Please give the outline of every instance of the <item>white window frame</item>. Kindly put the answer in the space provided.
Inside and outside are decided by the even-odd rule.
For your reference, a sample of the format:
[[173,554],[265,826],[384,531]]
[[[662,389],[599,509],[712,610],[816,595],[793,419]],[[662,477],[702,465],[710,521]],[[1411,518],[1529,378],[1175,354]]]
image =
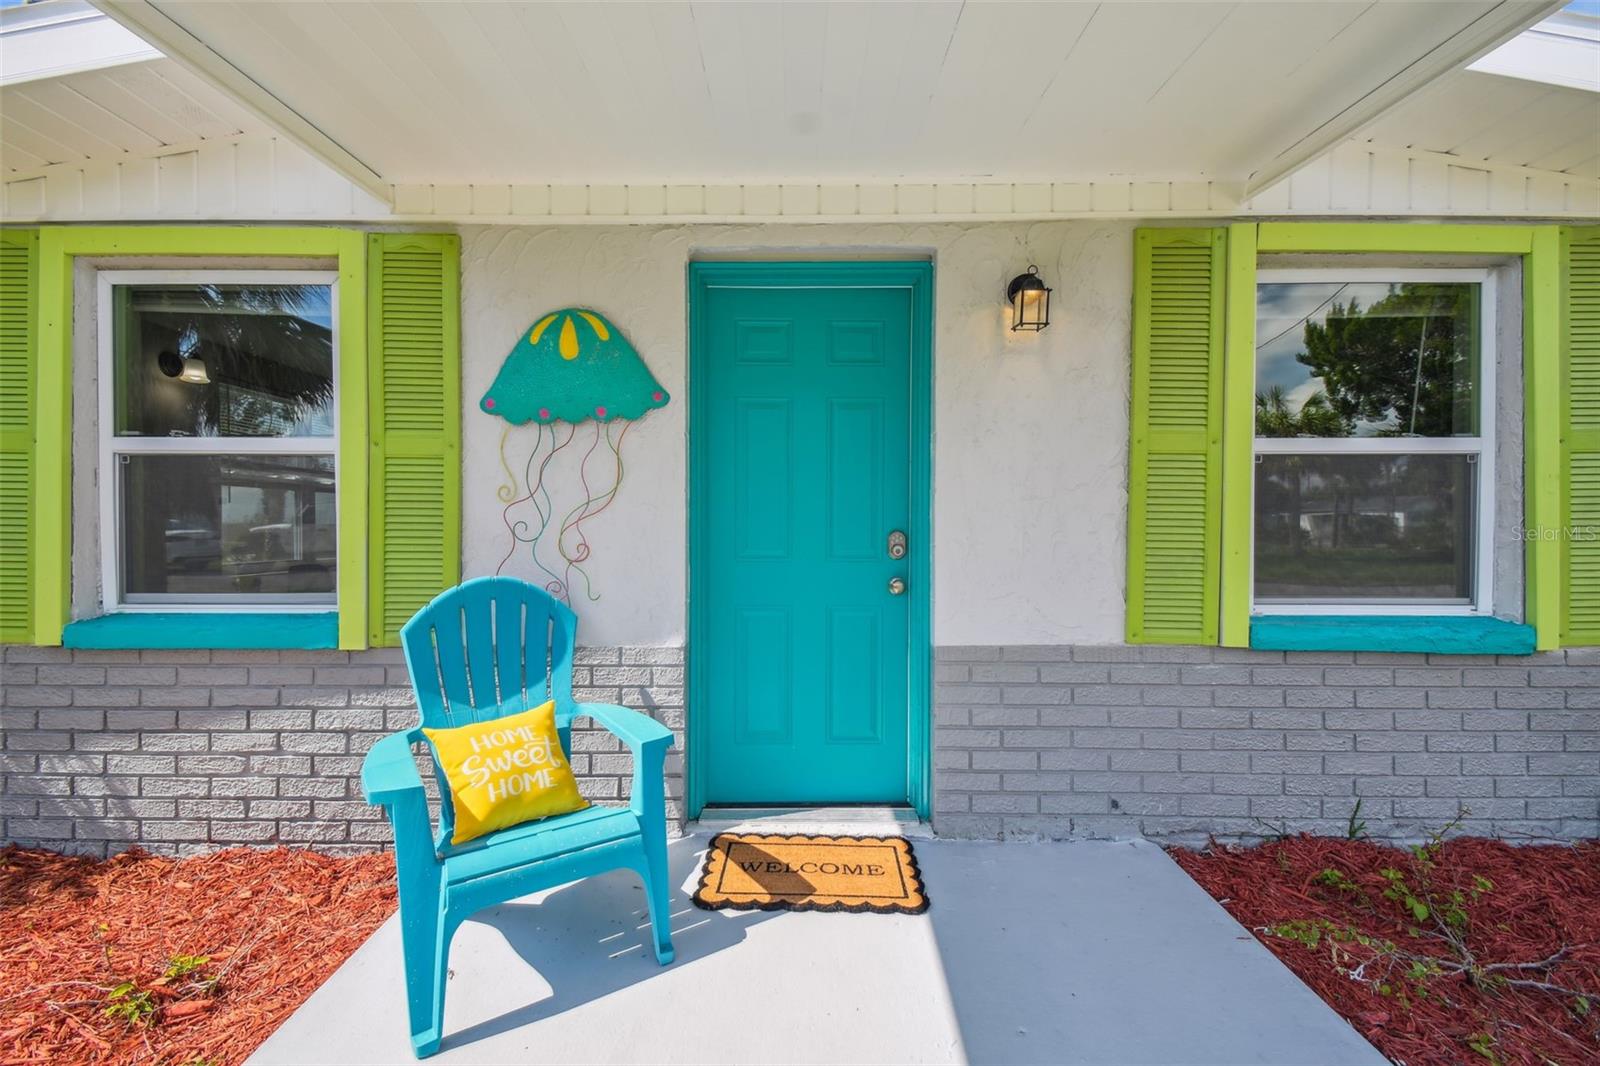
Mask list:
[[[123,600],[123,572],[120,531],[123,514],[119,457],[134,455],[204,455],[227,454],[311,455],[332,457],[334,468],[334,510],[339,515],[340,472],[339,467],[339,276],[337,270],[205,269],[98,270],[97,274],[98,495],[99,499],[101,609],[106,613],[309,613],[323,614],[337,609],[337,586],[332,594],[279,593],[262,595],[214,594],[197,600],[174,594],[168,600],[130,603]],[[321,285],[331,289],[334,403],[332,434],[326,437],[117,437],[113,394],[116,339],[114,289],[119,286],[152,285]]]
[[1473,268],[1419,269],[1360,267],[1262,269],[1257,272],[1256,285],[1333,282],[1376,283],[1431,282],[1479,285],[1478,437],[1255,438],[1252,406],[1253,467],[1262,455],[1305,454],[1413,455],[1418,454],[1475,455],[1475,559],[1472,601],[1464,604],[1443,602],[1381,603],[1354,597],[1337,601],[1257,603],[1255,596],[1255,476],[1250,477],[1251,507],[1250,595],[1252,615],[1341,616],[1490,616],[1494,609],[1494,556],[1496,509],[1496,380],[1498,375],[1496,278],[1493,270]]

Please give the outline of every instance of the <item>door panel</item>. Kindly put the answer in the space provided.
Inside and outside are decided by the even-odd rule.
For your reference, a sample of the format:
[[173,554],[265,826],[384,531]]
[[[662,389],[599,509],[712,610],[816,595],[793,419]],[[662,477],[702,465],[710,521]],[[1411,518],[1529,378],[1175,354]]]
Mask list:
[[827,698],[826,739],[832,743],[876,743],[882,741],[883,673],[880,611],[871,608],[837,607],[828,609],[826,634]]
[[909,577],[908,561],[889,558],[888,535],[909,529],[912,296],[907,288],[708,288],[703,291],[703,338],[694,358],[705,360],[705,414],[696,427],[705,437],[703,480],[696,485],[695,514],[704,525],[704,572],[694,578],[705,631],[695,636],[705,710],[705,801],[724,804],[904,803],[907,799],[909,596],[890,594],[890,579]]
[[826,526],[829,560],[869,560],[883,556],[887,543],[883,517],[885,488],[883,483],[885,403],[878,399],[829,400],[827,415],[827,503]]
[[792,459],[794,452],[794,430],[791,401],[784,399],[740,399],[735,404],[738,419],[736,444],[728,453],[734,466],[736,480],[733,518],[737,532],[737,559],[750,561],[762,559],[782,560],[790,558],[792,542]]
[[739,745],[788,745],[793,738],[792,614],[787,608],[736,608],[735,631],[738,658],[731,664],[738,678],[734,694],[734,735]]

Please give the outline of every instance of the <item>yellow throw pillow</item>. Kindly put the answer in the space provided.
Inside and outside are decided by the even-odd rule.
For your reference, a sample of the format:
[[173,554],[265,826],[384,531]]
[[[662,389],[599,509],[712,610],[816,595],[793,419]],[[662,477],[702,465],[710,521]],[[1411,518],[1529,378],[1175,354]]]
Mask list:
[[590,805],[582,796],[563,752],[556,727],[554,700],[510,716],[459,727],[422,730],[432,745],[452,798],[455,819],[452,843],[458,844],[525,822],[584,809]]

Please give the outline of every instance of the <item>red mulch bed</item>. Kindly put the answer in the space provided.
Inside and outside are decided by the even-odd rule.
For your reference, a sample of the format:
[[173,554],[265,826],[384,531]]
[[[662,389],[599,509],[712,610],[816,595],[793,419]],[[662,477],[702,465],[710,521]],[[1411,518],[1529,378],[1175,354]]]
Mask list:
[[[1424,920],[1403,910],[1402,901],[1384,897],[1392,883],[1380,871],[1398,869],[1414,892],[1421,877],[1413,853],[1364,841],[1301,836],[1244,849],[1213,844],[1203,852],[1174,849],[1171,856],[1237,919],[1390,1059],[1410,1066],[1479,1062],[1517,1065],[1600,1063],[1600,840],[1569,847],[1517,847],[1489,839],[1457,838],[1439,845],[1431,878],[1436,902]],[[1565,951],[1555,963],[1536,969],[1495,969],[1478,982],[1459,972],[1442,972],[1415,980],[1408,976],[1409,960],[1393,966],[1394,956],[1350,934],[1391,942],[1401,952],[1450,958],[1434,917],[1451,910],[1448,901],[1454,888],[1464,892],[1459,936],[1479,965],[1540,962]],[[1586,994],[1587,1004],[1573,995],[1498,983],[1500,977],[1539,981]],[[1473,900],[1474,877],[1488,878],[1493,886]]]
[[[357,948],[395,908],[394,867],[389,855],[336,858],[302,850],[229,850],[180,861],[132,851],[104,861],[6,846],[0,856],[0,1066],[28,1063],[240,1063]],[[124,1016],[105,1013],[115,1002]]]

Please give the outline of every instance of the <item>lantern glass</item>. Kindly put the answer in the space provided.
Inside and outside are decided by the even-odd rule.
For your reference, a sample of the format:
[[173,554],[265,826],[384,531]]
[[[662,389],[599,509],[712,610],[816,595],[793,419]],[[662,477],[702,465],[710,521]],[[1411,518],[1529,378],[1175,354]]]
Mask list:
[[1009,284],[1007,294],[1012,307],[1012,331],[1041,331],[1049,324],[1049,303],[1051,291],[1038,276],[1036,267],[1030,267],[1029,272],[1018,276]]
[[1047,324],[1048,316],[1049,290],[1026,289],[1019,293],[1015,328],[1040,330]]
[[183,365],[179,377],[181,381],[197,384],[208,384],[210,380],[206,364],[200,357],[188,357],[183,360]]

